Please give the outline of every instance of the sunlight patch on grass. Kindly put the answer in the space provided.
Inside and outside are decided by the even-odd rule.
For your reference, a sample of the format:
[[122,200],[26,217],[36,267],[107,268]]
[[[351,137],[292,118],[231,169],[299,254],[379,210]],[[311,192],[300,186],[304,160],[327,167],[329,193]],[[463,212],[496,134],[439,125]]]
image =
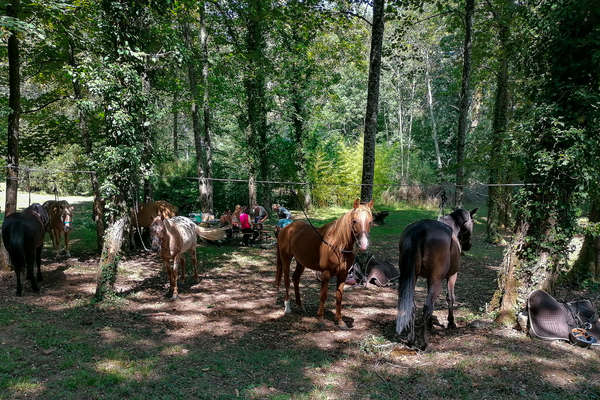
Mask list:
[[40,383],[35,381],[33,377],[17,377],[9,381],[7,386],[9,390],[15,393],[23,394],[27,396],[33,395],[40,392],[44,389],[44,385]]

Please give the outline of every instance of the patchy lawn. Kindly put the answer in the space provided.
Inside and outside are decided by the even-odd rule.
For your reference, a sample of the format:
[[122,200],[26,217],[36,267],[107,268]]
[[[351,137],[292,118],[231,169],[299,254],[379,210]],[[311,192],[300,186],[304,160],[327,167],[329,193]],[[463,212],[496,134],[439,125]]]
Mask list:
[[[483,243],[485,224],[479,219],[472,251],[464,256],[456,288],[458,331],[448,332],[438,326],[426,352],[415,352],[397,343],[394,334],[396,289],[347,289],[344,298],[344,315],[353,327],[350,331],[337,330],[333,322],[334,298],[330,291],[324,325],[316,322],[319,284],[308,269],[302,277],[301,290],[307,311],[283,315],[282,289],[278,295],[274,286],[275,255],[273,248],[227,246],[199,248],[198,255],[201,273],[199,283],[190,278],[180,286],[180,298],[175,302],[164,299],[167,286],[156,255],[141,253],[124,257],[117,284],[120,295],[101,304],[92,304],[97,260],[88,254],[94,246],[93,225],[86,227],[81,219],[89,219],[89,203],[79,203],[75,224],[82,228],[74,233],[73,259],[45,259],[41,295],[33,294],[26,283],[24,298],[16,298],[14,273],[0,272],[0,399],[40,398],[83,399],[212,398],[285,399],[447,399],[519,398],[536,399],[600,399],[600,366],[598,350],[585,350],[565,344],[532,340],[520,332],[492,325],[485,308],[494,290],[503,248]],[[436,217],[436,212],[422,209],[393,209],[383,226],[372,228],[372,250],[377,257],[397,263],[397,240],[404,226],[418,219]],[[317,226],[340,215],[344,209],[328,209],[314,213],[313,223]],[[441,293],[435,313],[440,322],[446,323],[445,294]],[[421,307],[425,290],[422,280],[418,286],[417,306]]]

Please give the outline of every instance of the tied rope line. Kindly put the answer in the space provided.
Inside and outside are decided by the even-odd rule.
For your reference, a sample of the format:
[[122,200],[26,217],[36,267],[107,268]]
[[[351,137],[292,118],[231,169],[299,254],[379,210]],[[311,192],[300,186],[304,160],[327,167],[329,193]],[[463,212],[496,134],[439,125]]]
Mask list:
[[[254,180],[254,184],[269,184],[285,186],[368,186],[401,187],[422,187],[451,186],[464,188],[477,187],[512,187],[537,186],[537,183],[483,183],[465,184],[443,183],[439,184],[405,183],[316,183],[288,181],[262,180]],[[0,168],[21,170],[33,172],[58,172],[69,173],[92,174],[98,174],[95,170],[56,169],[50,169],[34,167],[26,167],[9,165],[5,165]],[[192,180],[202,180],[219,182],[242,183],[248,183],[250,179],[232,178],[198,177],[190,176],[181,177],[174,175],[149,174],[148,177],[167,178],[180,178]],[[8,180],[18,180],[18,178],[7,177]]]

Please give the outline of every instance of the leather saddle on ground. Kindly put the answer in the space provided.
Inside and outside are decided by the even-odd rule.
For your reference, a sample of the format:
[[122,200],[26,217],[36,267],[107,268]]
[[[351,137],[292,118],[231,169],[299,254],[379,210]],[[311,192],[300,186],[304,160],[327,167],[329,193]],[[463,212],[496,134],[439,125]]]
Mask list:
[[528,296],[529,332],[530,336],[546,340],[562,340],[569,341],[569,335],[574,328],[582,328],[597,339],[595,345],[600,345],[600,321],[596,310],[590,300],[583,300],[565,303],[560,303],[545,291],[541,290],[535,290]]

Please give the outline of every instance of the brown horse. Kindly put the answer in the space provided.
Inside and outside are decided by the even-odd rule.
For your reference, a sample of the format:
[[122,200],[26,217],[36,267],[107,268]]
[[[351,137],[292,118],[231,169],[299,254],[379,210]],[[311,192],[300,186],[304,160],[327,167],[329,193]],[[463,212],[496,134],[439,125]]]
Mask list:
[[137,212],[133,207],[130,211],[131,224],[132,228],[130,232],[130,243],[133,247],[135,243],[134,236],[141,228],[149,228],[155,220],[162,220],[174,217],[177,211],[176,207],[166,201],[160,200],[145,203],[138,208]]
[[199,232],[199,228],[191,219],[182,216],[178,216],[169,219],[161,220],[157,217],[150,227],[152,242],[152,249],[155,251],[160,251],[160,256],[164,262],[164,266],[170,282],[171,299],[176,299],[178,295],[178,271],[179,265],[181,262],[181,274],[182,280],[185,280],[185,255],[186,251],[191,257],[192,263],[194,267],[194,276],[196,281],[198,281],[196,250],[197,236]]
[[455,298],[454,289],[460,262],[460,255],[462,251],[468,251],[471,247],[471,238],[473,227],[473,216],[478,208],[470,211],[458,209],[436,221],[432,220],[423,220],[413,223],[406,227],[402,234],[399,245],[399,264],[400,272],[398,306],[398,313],[396,323],[396,331],[399,335],[408,327],[408,341],[412,346],[415,342],[414,319],[414,293],[416,277],[420,276],[427,279],[428,292],[425,304],[423,308],[423,328],[420,347],[424,349],[427,345],[426,332],[432,329],[432,314],[435,302],[441,289],[442,279],[447,279],[448,323],[448,329],[455,329],[453,310]]
[[279,233],[277,243],[277,261],[276,284],[278,289],[283,271],[286,292],[285,297],[285,313],[291,312],[289,297],[289,291],[290,281],[289,276],[291,259],[295,257],[297,265],[293,275],[296,304],[302,308],[299,290],[300,277],[305,268],[321,272],[321,281],[320,302],[317,315],[320,320],[324,314],[324,306],[327,296],[329,279],[335,275],[337,279],[335,322],[345,329],[341,314],[341,306],[344,283],[346,279],[348,268],[353,264],[355,256],[353,250],[356,242],[360,251],[366,251],[369,245],[368,237],[372,223],[372,201],[367,204],[361,205],[358,199],[354,203],[354,208],[338,219],[320,228],[316,228],[304,221],[296,221],[282,229]]
[[65,252],[67,257],[70,257],[69,246],[69,234],[72,229],[72,223],[74,206],[72,206],[65,200],[58,201],[54,200],[50,200],[43,203],[43,206],[47,211],[49,218],[49,225],[47,230],[50,235],[57,256],[60,251],[60,244],[61,234],[64,234]]

